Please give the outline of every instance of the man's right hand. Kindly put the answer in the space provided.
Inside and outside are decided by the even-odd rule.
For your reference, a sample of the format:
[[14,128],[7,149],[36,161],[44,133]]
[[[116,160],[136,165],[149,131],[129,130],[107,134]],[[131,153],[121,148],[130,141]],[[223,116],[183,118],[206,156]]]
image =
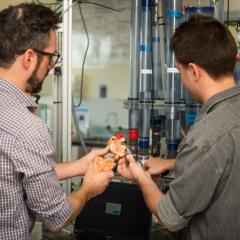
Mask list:
[[87,195],[88,200],[102,193],[106,188],[112,179],[114,175],[113,171],[110,170],[98,172],[95,171],[93,163],[93,160],[91,160],[89,164],[89,166],[83,179],[83,182],[81,186],[81,190],[85,192]]
[[84,177],[83,180],[82,184],[78,190],[72,193],[67,197],[73,208],[72,215],[62,227],[56,230],[57,231],[61,230],[64,226],[68,225],[78,214],[81,214],[81,212],[88,200],[102,193],[106,188],[109,184],[113,177],[114,176],[113,171],[110,170],[98,172],[95,171],[93,163],[93,159],[89,161],[89,165]]

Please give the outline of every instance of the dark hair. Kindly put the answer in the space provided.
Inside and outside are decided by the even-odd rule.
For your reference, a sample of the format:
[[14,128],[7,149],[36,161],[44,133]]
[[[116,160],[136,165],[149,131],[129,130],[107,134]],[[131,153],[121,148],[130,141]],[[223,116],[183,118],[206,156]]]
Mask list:
[[228,29],[221,23],[215,19],[210,17],[203,16],[199,14],[195,14],[187,21],[182,23],[176,30],[171,40],[171,48],[175,55],[177,61],[184,66],[186,66],[190,63],[194,63],[197,64],[205,70],[213,79],[217,79],[223,76],[232,75],[235,63],[237,52],[237,46],[235,41],[232,35]]
[[53,11],[49,8],[42,5],[37,4],[33,3],[24,3],[14,6],[10,6],[0,12],[0,67],[8,68],[12,65],[16,58],[18,54],[22,53],[29,48],[35,48],[41,50],[43,50],[48,44],[50,30],[56,30],[59,22],[59,16]]

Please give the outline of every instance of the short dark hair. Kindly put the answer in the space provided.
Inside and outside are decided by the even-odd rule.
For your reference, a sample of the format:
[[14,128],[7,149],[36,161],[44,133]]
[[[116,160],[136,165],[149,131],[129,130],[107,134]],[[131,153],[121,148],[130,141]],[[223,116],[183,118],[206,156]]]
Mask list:
[[49,8],[39,4],[31,3],[24,3],[14,6],[10,6],[0,12],[0,67],[8,68],[12,65],[18,55],[22,53],[26,50],[30,48],[34,48],[42,50],[47,47],[49,38],[50,30],[56,30],[58,24],[60,20],[58,14],[57,14]]
[[170,46],[175,55],[177,61],[184,66],[186,66],[190,63],[194,63],[197,64],[205,70],[213,79],[217,79],[224,76],[232,75],[235,63],[237,52],[237,46],[235,41],[232,35],[228,29],[220,22],[213,18],[204,16],[199,14],[195,14],[187,21],[182,23],[176,30],[171,40],[171,44]]

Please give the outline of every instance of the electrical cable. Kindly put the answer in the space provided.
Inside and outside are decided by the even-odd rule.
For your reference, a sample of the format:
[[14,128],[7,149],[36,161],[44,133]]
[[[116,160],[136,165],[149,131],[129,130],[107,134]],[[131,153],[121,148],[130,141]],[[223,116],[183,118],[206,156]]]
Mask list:
[[42,2],[39,0],[37,0],[37,4],[38,3],[42,5],[47,5],[45,6],[49,5],[48,6],[54,5],[58,5],[58,4],[62,5],[61,2],[60,2],[46,3]]
[[[120,12],[121,12],[120,10],[112,8],[108,6],[101,4],[93,2],[87,2],[79,0],[76,1],[74,1],[66,10],[65,9],[63,13],[65,13],[66,12],[76,4],[78,3],[87,4],[91,4],[99,6],[113,11]],[[59,5],[55,11],[56,12],[58,11],[61,6],[62,8],[62,4],[61,2],[45,3],[39,0],[37,0],[37,4],[38,2],[39,4],[49,6],[56,5],[60,4]]]
[[[82,12],[81,5],[82,4],[91,4],[99,6],[113,11],[121,12],[121,11],[107,6],[102,4],[100,4],[93,2],[87,2],[79,0],[75,1],[68,7],[68,8],[64,10],[63,14],[65,13],[76,4],[78,3],[79,5],[79,10],[83,25],[85,33],[86,33],[87,43],[86,49],[84,53],[84,56],[81,69],[82,69],[81,74],[80,91],[80,95],[79,102],[76,106],[73,102],[74,107],[80,107],[80,106],[82,102],[83,80],[84,82],[84,70],[85,66],[86,58],[88,52],[89,46],[89,36],[88,31],[87,29],[85,20]],[[58,11],[62,4],[60,4],[55,11]],[[40,0],[36,0],[40,3],[41,3]],[[53,5],[54,3],[50,4],[48,5]]]
[[91,4],[99,6],[113,11],[120,12],[121,12],[121,11],[110,7],[105,5],[93,2],[88,1],[88,2],[83,1],[79,0],[78,2],[85,4]]
[[58,12],[58,10],[61,10],[62,6],[62,2],[60,5],[59,3],[59,7],[58,5],[55,10],[54,11],[54,12]]
[[79,0],[78,0],[74,2],[65,10],[64,10],[63,14],[66,12],[76,4],[78,3],[87,4],[93,4],[113,11],[121,12],[121,11],[107,6],[105,5],[93,2],[87,2]]
[[82,11],[81,7],[81,3],[79,1],[79,10],[83,25],[85,33],[86,33],[87,43],[87,45],[85,51],[83,60],[81,70],[82,68],[81,74],[80,91],[80,95],[79,102],[77,106],[74,105],[74,107],[80,107],[82,100],[83,85],[84,77],[84,73],[86,58],[88,52],[89,46],[89,36],[88,31],[86,25],[86,24]]
[[[80,86],[80,95],[79,102],[76,106],[73,102],[75,108],[76,107],[80,107],[80,106],[82,102],[83,88],[84,76],[85,64],[88,51],[90,43],[89,36],[85,20],[82,12],[81,5],[81,4],[85,3],[94,4],[98,6],[100,6],[108,9],[111,10],[115,11],[120,12],[120,11],[109,7],[105,5],[99,4],[93,2],[75,1],[74,4],[77,3],[79,4],[79,10],[83,25],[85,33],[86,33],[87,43],[86,49],[84,53],[84,56],[81,69],[82,69],[81,73]],[[71,7],[73,5],[72,3]]]

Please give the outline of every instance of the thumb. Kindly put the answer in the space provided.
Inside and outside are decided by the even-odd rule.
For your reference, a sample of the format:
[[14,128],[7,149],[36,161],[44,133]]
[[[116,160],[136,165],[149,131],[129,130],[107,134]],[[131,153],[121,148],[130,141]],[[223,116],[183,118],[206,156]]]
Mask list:
[[109,146],[108,146],[103,149],[101,149],[97,151],[97,155],[98,155],[102,156],[107,154],[109,151]]
[[125,164],[121,164],[119,165],[118,163],[117,170],[118,172],[121,176],[124,172],[125,170],[126,172],[126,165]]
[[135,161],[135,160],[133,156],[134,155],[128,155],[127,154],[126,159],[129,163],[134,163]]

